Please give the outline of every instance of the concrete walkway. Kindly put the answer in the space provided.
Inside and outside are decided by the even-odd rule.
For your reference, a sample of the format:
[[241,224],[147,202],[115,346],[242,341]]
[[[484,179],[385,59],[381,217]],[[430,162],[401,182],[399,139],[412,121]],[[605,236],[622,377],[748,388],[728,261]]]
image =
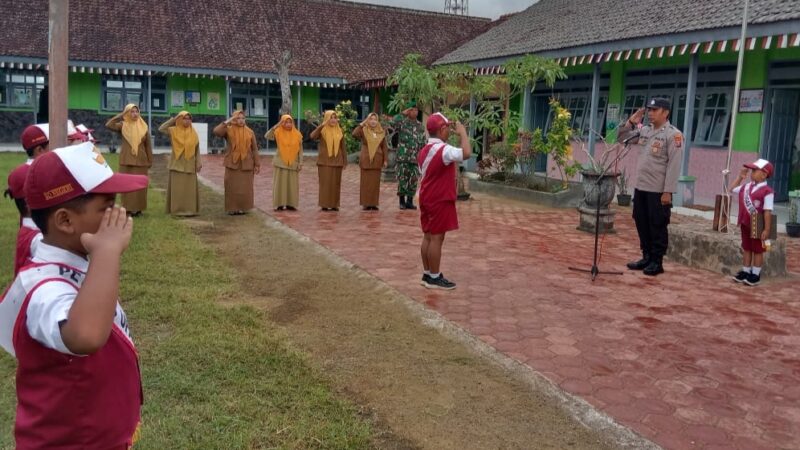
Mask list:
[[[587,274],[570,271],[568,266],[591,266],[593,237],[575,230],[578,220],[576,211],[549,209],[483,196],[458,204],[461,230],[447,235],[442,271],[459,286],[452,292],[430,291],[420,286],[418,213],[397,209],[394,183],[383,184],[380,212],[362,212],[358,204],[358,167],[350,166],[344,174],[341,212],[335,213],[318,211],[316,169],[310,159],[301,175],[301,203],[299,212],[272,212],[271,201],[271,160],[263,158],[264,171],[256,178],[257,207],[342,256],[496,348],[539,372],[566,391],[580,397],[628,427],[668,449],[754,449],[800,448],[800,300],[797,277],[765,280],[760,288],[743,287],[724,276],[667,262],[665,274],[654,279],[625,270],[624,263],[637,256],[638,243],[628,209],[617,215],[618,234],[603,238],[600,269],[626,271],[622,276],[602,275],[593,283]],[[201,175],[221,186],[223,173],[220,157],[209,156]],[[789,241],[789,270],[800,274],[800,240]]]

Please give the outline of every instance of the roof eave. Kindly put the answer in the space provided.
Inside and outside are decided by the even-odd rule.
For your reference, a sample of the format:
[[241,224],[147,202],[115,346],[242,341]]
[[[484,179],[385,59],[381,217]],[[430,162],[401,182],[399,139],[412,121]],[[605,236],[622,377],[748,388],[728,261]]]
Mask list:
[[[447,60],[447,55],[432,64],[439,65],[465,63],[477,67],[487,67],[502,64],[508,60],[530,53],[549,58],[559,58],[620,51],[635,50],[643,48],[663,47],[704,42],[737,39],[741,36],[741,27],[736,26],[662,35],[605,42],[587,45],[514,54],[502,55],[496,57],[470,60]],[[784,21],[759,24],[749,24],[747,30],[747,38],[796,33],[800,26],[800,19],[793,19]]]

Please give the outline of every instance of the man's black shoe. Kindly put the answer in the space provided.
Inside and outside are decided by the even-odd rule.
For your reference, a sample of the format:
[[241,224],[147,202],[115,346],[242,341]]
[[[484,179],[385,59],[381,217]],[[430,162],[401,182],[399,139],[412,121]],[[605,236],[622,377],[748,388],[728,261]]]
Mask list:
[[405,196],[399,196],[399,207],[401,210],[405,210],[407,207],[406,208],[406,203]]
[[644,255],[643,258],[637,261],[627,263],[627,268],[631,270],[643,270],[649,265],[650,261],[649,257],[646,255]]
[[661,263],[657,261],[651,261],[643,270],[643,274],[650,276],[655,276],[665,272]]
[[436,289],[451,290],[456,288],[456,284],[451,282],[444,277],[441,273],[440,276],[436,278],[430,277],[425,282],[425,287],[431,289]]
[[407,200],[405,204],[405,208],[411,210],[416,210],[417,208],[413,203],[413,196],[406,196]]
[[748,277],[750,274],[750,272],[743,271],[739,271],[738,274],[732,277],[733,281],[740,283],[745,282],[745,281]]

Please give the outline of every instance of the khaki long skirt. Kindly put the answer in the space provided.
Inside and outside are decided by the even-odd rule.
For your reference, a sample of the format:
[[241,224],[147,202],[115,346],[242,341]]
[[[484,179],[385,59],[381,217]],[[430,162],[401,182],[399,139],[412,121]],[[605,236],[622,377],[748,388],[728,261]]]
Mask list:
[[199,211],[199,192],[196,173],[189,173],[173,171],[169,171],[169,175],[166,200],[166,209],[168,214],[183,216],[190,216],[197,215]]
[[[141,190],[125,194],[121,194],[121,198],[122,206],[129,212],[133,212],[144,211],[147,207],[147,188]],[[142,175],[148,175],[149,167],[137,166],[119,165],[119,173]]]
[[342,167],[318,166],[319,182],[319,206],[322,208],[340,208],[340,197],[342,173]]
[[291,170],[283,168],[274,167],[273,180],[273,209],[282,206],[289,206],[297,208],[299,204],[299,172],[295,170]]
[[224,177],[225,199],[225,208],[226,212],[239,211],[247,211],[253,209],[254,205],[254,171],[243,171],[226,168]]
[[360,188],[360,205],[366,207],[379,207],[380,184],[382,169],[361,169]]

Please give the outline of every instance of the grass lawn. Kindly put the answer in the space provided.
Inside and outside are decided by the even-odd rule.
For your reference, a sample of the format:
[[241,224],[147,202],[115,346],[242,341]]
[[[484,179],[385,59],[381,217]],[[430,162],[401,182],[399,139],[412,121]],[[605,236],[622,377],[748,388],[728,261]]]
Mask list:
[[[369,422],[359,416],[356,407],[336,397],[322,375],[309,364],[305,356],[293,351],[271,326],[263,312],[247,306],[223,306],[216,300],[238,298],[239,290],[233,275],[236,268],[224,265],[185,225],[165,214],[163,194],[151,190],[148,209],[142,218],[136,219],[133,240],[124,258],[121,293],[123,307],[128,314],[134,339],[140,352],[145,400],[143,411],[143,436],[136,449],[201,448],[216,449],[271,448],[368,448],[373,431]],[[14,388],[15,361],[0,351],[0,449],[13,448]],[[0,201],[0,282],[5,287],[11,280],[18,214],[11,200]],[[22,153],[0,153],[0,180],[4,190],[8,171],[26,159]],[[116,168],[116,155],[109,155],[109,163]]]

